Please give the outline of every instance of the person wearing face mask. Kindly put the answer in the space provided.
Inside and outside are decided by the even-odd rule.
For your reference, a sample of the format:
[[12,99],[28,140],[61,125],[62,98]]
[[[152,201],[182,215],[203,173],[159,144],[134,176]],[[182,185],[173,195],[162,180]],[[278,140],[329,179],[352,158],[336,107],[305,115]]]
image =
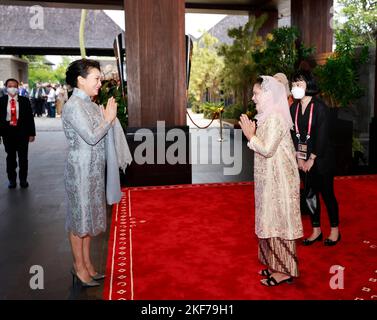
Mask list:
[[298,263],[295,240],[303,236],[303,231],[300,210],[299,193],[300,181],[295,154],[295,150],[291,139],[290,130],[293,124],[291,118],[285,89],[283,85],[274,78],[269,76],[261,76],[253,87],[253,100],[256,105],[258,125],[257,129],[254,121],[249,120],[246,115],[242,115],[240,121],[241,128],[248,141],[248,147],[254,151],[255,213],[255,232],[259,240],[258,253],[259,260],[265,267],[257,273],[265,278],[260,281],[264,286],[274,286],[284,283],[292,282],[293,278],[299,276]]
[[34,120],[34,119],[29,99],[18,95],[18,80],[14,79],[9,79],[4,83],[7,90],[7,95],[0,98],[0,134],[3,138],[4,147],[7,154],[6,162],[8,179],[9,181],[8,188],[13,189],[17,187],[17,156],[18,154],[19,176],[20,184],[21,188],[26,188],[30,185],[27,180],[28,172],[28,150],[29,142],[34,142],[36,134]]
[[329,217],[331,228],[328,238],[324,241],[324,245],[329,246],[334,246],[340,241],[341,237],[339,230],[339,214],[338,203],[334,191],[335,154],[330,137],[330,116],[328,108],[320,99],[315,96],[319,91],[312,74],[308,71],[302,70],[293,75],[292,82],[292,93],[295,100],[290,109],[291,115],[294,125],[291,135],[295,146],[297,160],[301,178],[305,187],[305,194],[303,195],[309,211],[313,230],[310,236],[303,240],[303,244],[307,246],[323,239],[320,220],[320,207],[319,194],[322,195]]

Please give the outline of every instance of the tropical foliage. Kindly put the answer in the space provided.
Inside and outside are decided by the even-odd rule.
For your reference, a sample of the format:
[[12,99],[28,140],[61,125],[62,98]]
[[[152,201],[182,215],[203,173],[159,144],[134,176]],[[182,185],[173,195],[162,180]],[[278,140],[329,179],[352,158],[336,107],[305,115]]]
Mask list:
[[236,103],[242,105],[245,113],[246,111],[251,97],[251,88],[252,84],[256,79],[258,73],[257,69],[257,65],[254,58],[254,53],[263,47],[263,42],[262,37],[258,35],[260,29],[267,19],[267,14],[263,14],[257,18],[254,16],[250,16],[248,22],[243,26],[236,28],[228,29],[228,36],[233,39],[233,43],[231,45],[223,44],[219,49],[220,56],[224,57],[224,62],[225,66],[222,73],[223,85],[225,95],[232,95],[235,97]]
[[[207,33],[206,32],[198,42],[194,42],[193,47],[192,63],[190,79],[189,94],[191,104],[199,104],[204,100],[208,100],[215,101],[220,99],[221,93],[221,80],[220,76],[224,65],[223,59],[217,55],[217,51],[218,39]],[[204,99],[205,95],[210,96]]]
[[254,57],[259,74],[273,75],[279,72],[285,73],[289,80],[298,67],[299,62],[306,59],[313,54],[315,50],[313,47],[307,48],[299,41],[299,31],[297,27],[283,27],[275,29],[265,37],[264,45],[260,50],[255,52]]
[[106,80],[102,81],[102,85],[100,89],[97,97],[96,102],[100,105],[106,106],[107,102],[110,97],[114,97],[116,102],[118,106],[117,112],[117,116],[124,130],[126,129],[128,124],[127,103],[127,98],[123,99],[121,87],[120,85],[119,87],[117,81],[113,80]]
[[29,55],[21,57],[29,62],[29,87],[32,88],[38,82],[61,83],[65,83],[65,73],[67,67],[72,60],[68,57],[63,57],[62,62],[58,65],[56,69],[53,69],[46,58],[43,56],[32,56]]
[[343,28],[348,29],[348,34],[355,40],[353,41],[360,45],[376,46],[377,30],[377,1],[373,0],[336,0],[341,7],[340,12],[335,14],[335,29],[341,29]]
[[368,47],[366,46],[359,48],[352,35],[352,31],[348,27],[341,30],[337,30],[335,34],[336,42],[336,48],[334,53],[327,60],[325,64],[321,66],[317,66],[314,70],[315,75],[317,76],[322,96],[329,106],[334,107],[346,107],[350,105],[364,94],[364,88],[360,85],[359,78],[359,67],[368,60]]

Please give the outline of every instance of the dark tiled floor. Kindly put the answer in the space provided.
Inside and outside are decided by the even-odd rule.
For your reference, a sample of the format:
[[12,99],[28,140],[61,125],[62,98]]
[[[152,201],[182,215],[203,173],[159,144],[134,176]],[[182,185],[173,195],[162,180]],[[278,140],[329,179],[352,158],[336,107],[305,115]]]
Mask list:
[[[85,297],[86,292],[73,291],[71,287],[71,277],[68,272],[72,261],[69,244],[64,230],[65,210],[63,175],[66,144],[63,132],[53,131],[55,132],[38,132],[36,143],[30,144],[29,159],[29,177],[30,187],[26,190],[18,188],[10,191],[7,186],[5,163],[5,153],[1,145],[0,164],[0,204],[0,271],[2,282],[0,289],[0,299],[65,299],[81,297]],[[32,290],[28,284],[33,274],[28,273],[33,265],[40,265],[44,271],[44,290]],[[93,241],[93,250],[94,260],[103,265],[107,254],[103,249],[105,236],[104,234]]]
[[[50,130],[46,124],[47,119],[38,119],[39,123],[36,142],[30,145],[29,158],[29,177],[30,187],[25,190],[19,188],[12,190],[7,189],[7,182],[5,164],[5,152],[3,146],[0,146],[0,271],[1,278],[0,293],[0,299],[102,299],[102,287],[83,290],[72,286],[72,279],[69,272],[72,262],[69,243],[64,229],[65,215],[65,196],[63,178],[66,144],[64,135],[60,128],[59,124]],[[247,148],[244,141],[241,154],[236,155],[242,158],[243,165],[241,173],[235,176],[224,175],[223,168],[228,166],[219,164],[215,165],[193,165],[193,183],[206,183],[230,181],[247,181],[252,179],[252,154]],[[108,234],[102,234],[94,239],[92,250],[93,260],[102,272],[105,267],[107,252],[107,242]],[[34,274],[30,274],[30,268],[35,265],[40,265],[44,271],[44,290],[31,290],[29,283]],[[214,148],[220,148],[220,143],[214,143]],[[111,217],[111,208],[108,212],[108,222]]]

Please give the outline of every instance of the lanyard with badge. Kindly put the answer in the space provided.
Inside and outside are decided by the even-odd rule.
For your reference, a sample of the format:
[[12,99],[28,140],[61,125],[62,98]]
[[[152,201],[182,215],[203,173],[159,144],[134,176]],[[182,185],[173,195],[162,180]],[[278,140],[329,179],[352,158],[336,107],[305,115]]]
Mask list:
[[301,136],[299,130],[298,124],[298,120],[299,104],[297,104],[295,118],[295,124],[296,136],[298,140],[298,145],[297,158],[300,159],[307,160],[308,154],[308,148],[307,143],[310,138],[310,136],[312,124],[313,111],[314,103],[312,102],[311,104],[310,111],[308,127],[307,133],[305,141],[301,141]]

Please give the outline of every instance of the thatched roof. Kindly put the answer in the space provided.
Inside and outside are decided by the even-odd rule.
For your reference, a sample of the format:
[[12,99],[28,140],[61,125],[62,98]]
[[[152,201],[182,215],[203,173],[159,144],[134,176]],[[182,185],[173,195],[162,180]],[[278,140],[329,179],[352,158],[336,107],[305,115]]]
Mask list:
[[[30,10],[33,7],[17,6],[0,6],[0,53],[5,54],[56,54],[60,55],[67,54],[79,54],[79,30],[81,14],[81,9],[43,8],[43,29],[34,29],[32,23],[36,13]],[[122,32],[121,28],[109,17],[102,10],[88,10],[85,27],[85,44],[88,55],[92,54],[99,55],[113,55],[113,42],[115,37]]]
[[228,35],[228,29],[235,28],[242,26],[246,24],[248,20],[248,16],[246,15],[229,15],[225,17],[208,31],[208,33],[215,37],[222,43],[228,44],[232,44],[233,43],[233,39],[231,39]]

